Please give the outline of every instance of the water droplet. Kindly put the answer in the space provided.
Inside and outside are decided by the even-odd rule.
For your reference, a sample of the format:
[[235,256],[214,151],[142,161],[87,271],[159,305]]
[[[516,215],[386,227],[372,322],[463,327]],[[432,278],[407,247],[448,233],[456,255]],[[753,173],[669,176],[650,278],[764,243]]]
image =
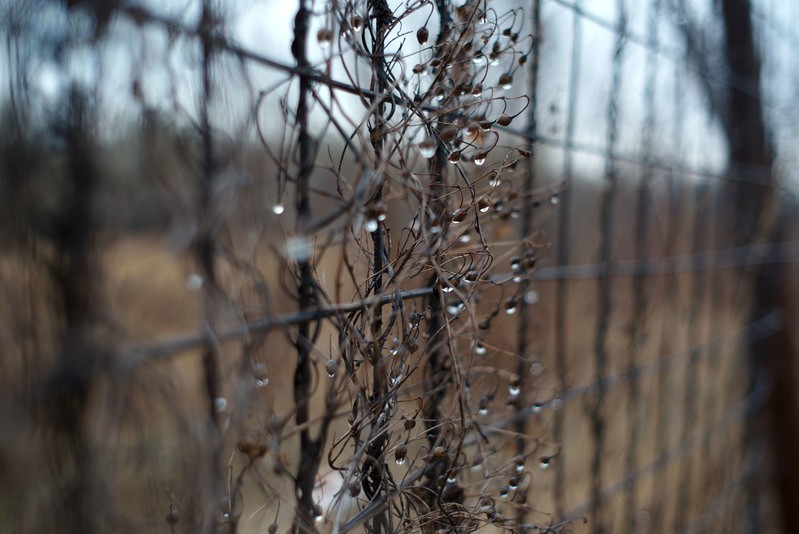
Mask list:
[[542,404],[538,403],[536,403],[531,406],[531,412],[535,414],[537,414],[541,412],[542,410]]
[[196,273],[192,273],[187,276],[186,281],[186,288],[191,291],[195,291],[200,289],[205,281],[202,276]]
[[483,88],[482,84],[476,84],[472,90],[472,96],[475,98],[479,98],[482,96]]
[[321,523],[324,519],[324,512],[321,506],[317,504],[313,506],[313,514],[314,520],[317,524]]
[[475,346],[475,354],[481,356],[486,354],[487,353],[487,349],[485,345],[481,342],[477,342]]
[[457,477],[454,475],[452,475],[447,478],[447,483],[450,484],[455,484],[457,481]]
[[558,194],[553,194],[550,198],[550,202],[552,205],[556,205],[559,203],[560,199]]
[[538,292],[534,290],[531,290],[526,293],[524,298],[525,302],[526,303],[532,305],[532,304],[536,304],[540,300],[540,296]]
[[508,486],[504,486],[500,489],[499,494],[502,499],[506,499],[507,498],[510,491],[510,489]]
[[376,232],[378,228],[378,221],[375,219],[370,219],[372,218],[365,220],[364,226],[365,230],[370,233]]
[[513,77],[509,74],[505,73],[499,77],[499,82],[500,87],[504,90],[508,90],[512,88],[513,82]]
[[563,405],[563,400],[559,398],[556,398],[551,401],[550,405],[553,410],[558,411],[562,409]]
[[429,139],[418,144],[419,149],[421,154],[424,158],[428,159],[432,158],[435,154],[436,150],[436,141]]
[[317,31],[317,38],[319,45],[322,49],[326,49],[330,47],[333,39],[333,32],[329,29],[323,28]]
[[517,310],[516,305],[514,304],[509,304],[506,308],[505,310],[506,314],[511,315],[515,314]]
[[350,26],[354,32],[358,32],[362,29],[363,25],[363,20],[361,16],[357,15],[356,15],[351,18],[350,22]]
[[404,444],[400,444],[395,451],[395,463],[398,465],[403,465],[405,462],[407,454],[407,446]]
[[530,367],[530,374],[536,376],[540,375],[543,371],[543,366],[541,363],[537,362],[533,362]]
[[447,286],[442,286],[441,290],[445,293],[449,293],[455,290],[454,289],[454,288],[450,286],[446,285]]
[[328,375],[330,379],[334,378],[338,370],[339,365],[338,364],[335,360],[329,359],[326,363],[326,370]]
[[481,198],[478,202],[478,208],[481,213],[486,213],[490,210],[491,206],[490,200],[487,198]]
[[218,397],[214,399],[214,406],[215,410],[217,413],[221,413],[225,411],[227,407],[227,400],[223,397]]
[[307,260],[310,258],[312,251],[312,243],[308,238],[301,236],[293,236],[286,240],[287,255],[291,259],[298,262],[302,262]]
[[459,242],[464,243],[469,243],[471,240],[471,236],[468,234],[470,233],[465,233],[458,237]]
[[448,156],[448,161],[453,164],[460,162],[461,158],[461,152],[458,150],[453,150]]
[[447,305],[447,310],[449,314],[454,316],[459,314],[463,308],[464,307],[463,303],[459,302],[455,302],[457,303],[451,303]]
[[392,373],[389,379],[389,383],[390,387],[395,387],[400,384],[403,377],[401,370],[395,368]]
[[482,152],[477,152],[474,157],[474,164],[478,166],[482,166],[485,162],[486,158],[486,154],[485,153],[481,151]]
[[488,415],[489,411],[487,407],[481,407],[480,409],[479,407],[478,413],[483,416]]
[[275,204],[272,208],[273,213],[277,215],[283,214],[285,210],[285,206],[281,203],[277,203],[279,204]]
[[540,458],[540,462],[539,465],[541,469],[549,469],[551,466],[551,462],[552,458],[544,456]]
[[472,58],[473,63],[476,65],[482,65],[485,63],[486,59],[484,55],[480,53],[476,53]]
[[508,388],[508,392],[511,397],[518,397],[521,391],[519,386],[513,386],[513,385]]
[[512,117],[506,114],[502,114],[497,120],[496,123],[502,126],[508,126],[510,125],[512,121]]
[[512,271],[512,272],[517,273],[521,272],[521,260],[518,258],[513,258],[510,263],[510,267]]
[[517,463],[515,467],[515,472],[519,474],[523,473],[524,471],[524,464],[523,462],[520,464]]
[[500,63],[499,56],[492,56],[490,63],[491,66],[495,66],[499,64]]
[[519,482],[517,477],[511,477],[510,481],[509,482],[509,489],[511,490],[515,490],[518,488]]

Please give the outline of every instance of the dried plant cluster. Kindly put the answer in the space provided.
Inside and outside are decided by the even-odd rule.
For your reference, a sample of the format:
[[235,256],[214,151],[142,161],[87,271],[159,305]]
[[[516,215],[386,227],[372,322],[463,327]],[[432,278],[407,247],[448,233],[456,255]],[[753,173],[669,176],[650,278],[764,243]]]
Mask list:
[[[526,437],[521,430],[530,411],[523,390],[542,369],[523,340],[518,353],[516,340],[490,338],[493,324],[510,321],[538,299],[529,278],[548,247],[544,236],[531,230],[532,212],[544,203],[557,204],[558,190],[532,188],[529,148],[508,145],[501,132],[528,109],[529,97],[510,93],[515,78],[527,79],[523,71],[536,43],[531,35],[521,35],[526,15],[520,8],[499,12],[486,2],[412,2],[396,6],[379,1],[311,6],[301,4],[294,19],[293,54],[296,66],[291,80],[273,91],[283,91],[283,120],[288,127],[277,150],[259,123],[263,147],[277,169],[278,200],[272,208],[289,232],[285,257],[300,312],[310,314],[287,333],[295,344],[294,409],[273,415],[267,432],[247,432],[238,442],[238,449],[250,459],[242,475],[262,456],[270,456],[296,495],[294,528],[303,531],[327,525],[340,532],[356,528],[374,532],[467,532],[488,524],[519,528],[528,518],[528,490],[536,469],[546,469],[558,448]],[[323,152],[325,141],[310,119],[323,112],[326,129],[339,135],[346,148],[336,158]],[[319,215],[318,169],[325,158],[332,210]],[[318,500],[319,473],[333,471],[337,489],[326,508]],[[299,466],[279,465],[286,437],[299,433]],[[336,267],[320,275],[321,257],[336,256]],[[294,197],[293,229],[283,199]],[[322,342],[323,321],[332,327],[331,343]],[[312,52],[325,58],[319,66],[309,62]],[[544,529],[552,526],[545,513],[537,517]],[[311,406],[313,396],[324,396],[323,406]]]

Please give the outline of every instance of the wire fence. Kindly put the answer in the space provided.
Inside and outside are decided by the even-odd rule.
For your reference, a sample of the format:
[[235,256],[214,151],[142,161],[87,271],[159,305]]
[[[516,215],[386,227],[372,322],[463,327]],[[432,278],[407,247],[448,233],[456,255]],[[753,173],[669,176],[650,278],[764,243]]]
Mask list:
[[[775,485],[769,475],[783,464],[766,416],[790,425],[791,379],[775,362],[792,361],[792,299],[785,275],[799,260],[799,247],[779,206],[791,189],[790,129],[768,121],[797,102],[773,77],[797,38],[778,2],[651,0],[646,2],[539,0],[523,5],[464,1],[299,3],[292,7],[289,60],[260,49],[229,28],[224,6],[202,0],[193,15],[136,3],[45,5],[46,17],[70,22],[68,33],[37,35],[24,2],[9,7],[7,52],[12,124],[50,113],[29,85],[19,44],[27,34],[49,43],[62,88],[49,165],[65,169],[64,231],[49,233],[34,219],[17,239],[29,262],[21,307],[37,320],[41,286],[62,303],[52,327],[55,362],[37,379],[30,363],[49,323],[39,320],[2,383],[34,383],[31,403],[53,418],[21,425],[20,433],[70,468],[55,471],[53,516],[66,515],[75,532],[90,532],[126,522],[71,503],[138,494],[121,508],[131,530],[162,526],[189,531],[467,532],[480,529],[526,532],[768,532],[786,520],[789,486]],[[192,309],[172,308],[159,321],[185,315],[190,325],[139,334],[123,303],[107,315],[97,296],[110,292],[94,271],[124,271],[84,236],[114,234],[95,206],[115,156],[92,154],[92,141],[119,119],[99,104],[127,38],[134,44],[130,103],[142,128],[138,166],[161,177],[154,190],[166,207],[157,232],[172,234],[191,265],[185,284]],[[127,477],[124,449],[160,450],[152,464]],[[12,526],[47,528],[33,500]],[[175,147],[164,163],[147,167],[144,161],[159,154],[159,141]],[[147,414],[166,435],[156,439],[135,409]],[[163,274],[148,266],[148,288]],[[149,92],[166,85],[164,105]],[[23,182],[15,169],[3,187]],[[3,455],[18,445],[1,441]],[[198,384],[175,386],[188,375]]]

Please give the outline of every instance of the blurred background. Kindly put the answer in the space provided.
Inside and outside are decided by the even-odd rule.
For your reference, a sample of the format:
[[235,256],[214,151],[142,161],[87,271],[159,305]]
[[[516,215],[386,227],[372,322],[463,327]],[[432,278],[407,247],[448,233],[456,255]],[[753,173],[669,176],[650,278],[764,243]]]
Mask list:
[[797,182],[799,4],[774,0],[441,0],[375,1],[173,0],[5,0],[0,8],[0,349],[0,529],[4,532],[315,532],[468,532],[790,532],[799,519],[799,409],[796,343]]

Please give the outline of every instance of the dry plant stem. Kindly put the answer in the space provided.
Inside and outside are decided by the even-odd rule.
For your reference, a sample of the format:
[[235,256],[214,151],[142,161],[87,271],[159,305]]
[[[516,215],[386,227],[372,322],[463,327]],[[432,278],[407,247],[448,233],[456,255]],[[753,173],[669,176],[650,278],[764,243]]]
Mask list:
[[95,229],[95,222],[90,209],[99,179],[93,159],[93,150],[89,129],[88,97],[76,89],[69,91],[62,131],[57,132],[65,141],[69,166],[70,187],[62,216],[63,222],[56,238],[57,256],[51,268],[64,322],[64,339],[60,359],[47,384],[45,409],[53,418],[52,460],[53,474],[58,492],[55,508],[62,522],[58,527],[65,532],[95,532],[98,525],[96,510],[89,509],[93,499],[101,497],[97,491],[99,471],[91,465],[97,461],[92,455],[88,434],[87,412],[95,386],[95,376],[102,362],[100,349],[90,337],[90,329],[96,325],[94,285],[98,277],[91,240]]
[[[292,528],[293,532],[315,531],[313,490],[330,419],[324,417],[316,440],[312,438],[309,427],[305,426],[309,419],[309,399],[311,392],[312,370],[311,354],[313,347],[311,336],[311,320],[298,323],[296,343],[297,361],[293,381],[296,425],[303,427],[300,433],[300,458],[295,483],[295,492],[298,503]],[[299,151],[299,166],[296,179],[297,233],[303,236],[311,218],[310,183],[315,157],[315,143],[309,131],[308,118],[309,111],[308,100],[311,94],[311,79],[300,73],[296,117]],[[298,67],[308,69],[307,42],[312,13],[306,5],[305,0],[301,0],[294,21],[294,37],[291,48],[292,54]],[[298,302],[300,311],[308,309],[314,304],[315,284],[310,259],[303,259],[299,264]]]
[[[385,416],[384,406],[389,393],[386,378],[387,364],[383,361],[383,347],[385,340],[383,334],[382,304],[378,301],[373,310],[371,327],[372,339],[373,392],[370,400],[371,424],[373,437],[370,441],[365,458],[363,486],[366,495],[370,500],[388,490],[387,469],[385,465],[385,450],[390,436],[380,428],[385,426],[390,418]],[[389,90],[387,66],[385,60],[385,40],[393,18],[391,10],[385,0],[371,0],[369,4],[371,18],[375,20],[375,31],[372,55],[372,85],[376,93],[370,105],[374,110],[375,124],[371,127],[370,137],[375,156],[376,181],[371,210],[377,211],[383,199],[383,178],[377,170],[382,164],[386,139],[386,104],[384,100]],[[372,292],[376,297],[383,290],[384,222],[374,214],[367,214],[367,218],[375,217],[377,226],[372,235],[373,249]],[[390,515],[384,510],[373,518],[371,529],[374,534],[389,533]]]
[[[202,155],[198,210],[201,223],[199,232],[194,245],[194,252],[204,280],[203,301],[205,327],[213,333],[217,290],[214,263],[214,255],[213,228],[207,223],[211,218],[211,208],[213,185],[215,172],[214,149],[209,113],[209,105],[212,98],[212,75],[211,71],[213,48],[210,38],[213,27],[214,14],[209,0],[204,0],[200,29],[202,48],[202,90],[200,106],[200,123],[202,143]],[[208,414],[211,423],[209,445],[209,519],[205,527],[209,533],[215,528],[216,508],[222,494],[221,450],[221,434],[220,415],[216,403],[221,394],[218,345],[212,342],[205,344],[202,361]]]
[[[427,332],[427,371],[431,394],[425,401],[423,410],[428,442],[431,450],[442,444],[442,416],[440,407],[447,391],[446,383],[447,379],[445,365],[445,339],[446,334],[441,292],[437,289],[440,280],[436,274],[430,278],[429,286],[433,289],[427,302],[430,314]],[[446,198],[440,197],[445,180],[444,171],[447,164],[447,153],[443,143],[439,141],[430,165],[431,190],[433,197],[429,200],[436,217],[445,212]],[[438,459],[431,460],[425,468],[424,497],[428,506],[432,511],[438,504],[438,481],[451,466],[447,454]],[[439,34],[436,45],[437,55],[441,55],[450,33],[452,22],[447,2],[443,0],[436,0],[436,7],[440,17]],[[438,121],[439,130],[445,129],[449,117],[442,116]],[[439,259],[437,254],[430,259],[435,262]]]
[[[515,441],[517,455],[524,455],[527,444],[526,427],[526,419],[523,415],[526,397],[523,392],[528,391],[530,361],[529,357],[528,332],[532,325],[532,309],[524,296],[529,289],[530,280],[526,278],[522,284],[517,329],[517,362],[516,373],[519,388],[523,393],[514,399],[517,418],[512,429],[518,434]],[[532,18],[534,38],[530,69],[530,121],[527,132],[530,138],[535,138],[537,131],[537,87],[540,47],[539,36],[541,24],[540,15],[540,0],[534,0]],[[533,229],[534,206],[532,200],[527,200],[523,206],[519,241],[524,242],[529,239]],[[535,185],[535,169],[536,157],[534,151],[532,156],[527,158],[524,194],[532,197]],[[521,506],[517,520],[520,525],[525,523],[527,508]],[[517,491],[526,493],[529,489],[524,485]]]

